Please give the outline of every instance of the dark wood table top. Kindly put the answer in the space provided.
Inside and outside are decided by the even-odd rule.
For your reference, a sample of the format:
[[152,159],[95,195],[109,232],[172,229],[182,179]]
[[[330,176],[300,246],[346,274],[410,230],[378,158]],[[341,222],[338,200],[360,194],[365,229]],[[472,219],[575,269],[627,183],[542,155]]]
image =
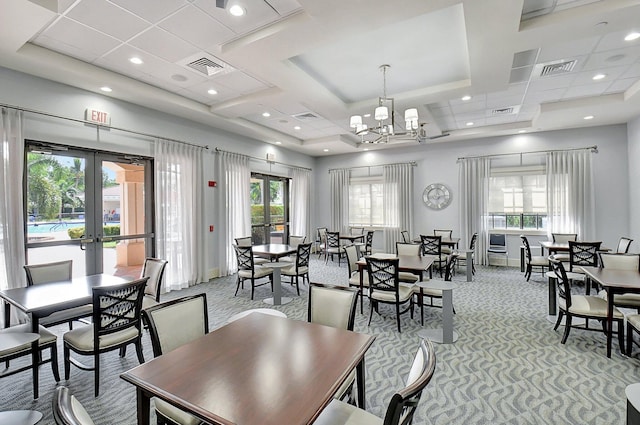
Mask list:
[[297,248],[293,246],[286,244],[264,244],[262,245],[256,245],[252,246],[252,252],[257,255],[275,259],[283,257],[297,252]]
[[[429,255],[422,256],[412,255],[403,255],[397,256],[394,254],[378,253],[372,255],[373,258],[399,258],[399,264],[398,266],[400,271],[419,272],[425,271],[429,269],[433,263],[436,257]],[[365,258],[361,258],[356,262],[360,269],[364,269],[366,266],[366,262]]]
[[128,279],[106,274],[96,274],[87,276],[75,277],[70,281],[43,283],[25,287],[9,289],[0,291],[0,298],[24,312],[39,317],[47,316],[53,312],[92,303],[92,288],[96,287],[113,285],[128,282]]
[[604,287],[614,287],[619,289],[640,291],[640,272],[633,270],[620,270],[607,268],[591,267],[582,267],[582,270],[592,279],[596,281]]
[[353,242],[360,239],[364,240],[365,235],[363,234],[359,234],[355,235],[351,234],[340,234],[339,239],[346,240]]
[[335,328],[273,316],[251,314],[222,327],[198,339],[123,373],[122,378],[138,387],[138,393],[159,397],[207,422],[217,424],[255,424],[272,425],[312,423],[322,410],[331,400],[338,388],[363,358],[376,337]]
[[[441,238],[441,244],[444,245],[455,246],[459,244],[460,238]],[[418,238],[413,240],[414,243],[420,243],[422,242],[420,238]]]
[[[562,243],[550,241],[540,241],[539,243],[542,248],[546,249],[550,252],[569,252],[569,243]],[[610,251],[610,249],[605,247],[600,247],[598,251]]]

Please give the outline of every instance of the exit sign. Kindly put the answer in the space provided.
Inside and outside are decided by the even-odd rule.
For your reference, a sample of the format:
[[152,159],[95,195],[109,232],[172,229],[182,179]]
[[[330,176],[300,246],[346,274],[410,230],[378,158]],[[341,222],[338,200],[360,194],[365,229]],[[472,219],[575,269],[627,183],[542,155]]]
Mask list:
[[96,124],[110,126],[111,122],[111,118],[109,113],[101,111],[94,109],[87,108],[85,111],[85,120]]

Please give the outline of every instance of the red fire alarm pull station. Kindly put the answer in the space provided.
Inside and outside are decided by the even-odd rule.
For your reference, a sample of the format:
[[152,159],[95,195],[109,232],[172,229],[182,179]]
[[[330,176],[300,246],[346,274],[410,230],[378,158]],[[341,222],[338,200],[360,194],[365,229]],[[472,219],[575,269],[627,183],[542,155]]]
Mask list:
[[208,186],[211,187],[215,187],[217,186],[217,182],[215,181],[208,181]]
[[210,225],[209,227],[209,231],[212,232],[214,231],[214,225]]

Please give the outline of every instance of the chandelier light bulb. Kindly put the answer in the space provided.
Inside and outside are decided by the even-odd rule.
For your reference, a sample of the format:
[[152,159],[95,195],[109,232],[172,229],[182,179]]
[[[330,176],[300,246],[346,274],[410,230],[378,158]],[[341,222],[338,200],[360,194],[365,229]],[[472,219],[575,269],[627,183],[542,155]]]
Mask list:
[[358,115],[353,115],[355,116],[351,116],[350,121],[350,128],[357,128],[357,127],[362,125],[362,117]]
[[388,108],[385,106],[378,106],[375,110],[375,115],[374,113],[375,120],[382,121],[382,120],[386,120],[389,116],[388,112]]
[[406,121],[415,120],[413,119],[417,120],[418,118],[418,112],[416,108],[412,108],[405,110],[405,119]]

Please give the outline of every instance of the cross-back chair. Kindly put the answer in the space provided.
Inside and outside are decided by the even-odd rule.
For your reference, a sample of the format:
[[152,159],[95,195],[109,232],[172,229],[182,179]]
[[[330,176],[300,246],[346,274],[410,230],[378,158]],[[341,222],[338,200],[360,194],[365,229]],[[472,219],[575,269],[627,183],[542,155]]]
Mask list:
[[309,262],[312,243],[307,244],[299,244],[297,247],[297,252],[295,258],[295,264],[289,267],[282,269],[281,274],[290,277],[290,282],[293,286],[294,279],[298,297],[300,295],[299,286],[299,279],[301,276],[304,284],[305,280],[309,283]]
[[[142,350],[141,316],[142,300],[148,278],[143,278],[127,283],[101,287],[94,287],[92,291],[93,309],[92,324],[69,331],[63,335],[65,379],[69,379],[71,364],[83,370],[94,370],[94,388],[95,396],[99,396],[100,354],[106,352],[120,349],[121,357],[126,352],[121,349],[130,344],[134,344],[139,362],[144,364],[144,358]],[[84,356],[93,356],[94,361],[93,367],[85,365],[70,356],[71,351]]]
[[[417,302],[420,307],[421,317],[421,325],[424,325],[424,314],[425,298],[429,298],[429,307],[433,307],[442,308],[442,305],[434,304],[434,299],[442,299],[442,290],[439,289],[423,288],[415,284],[412,289],[417,298]],[[457,255],[455,253],[445,258],[445,268],[444,281],[451,281],[453,276],[454,268],[456,264],[456,259]],[[453,311],[455,315],[455,307]]]
[[361,254],[364,255],[371,255],[372,253],[372,247],[373,243],[374,231],[367,231],[367,233],[365,239],[365,243],[362,250]]
[[[559,310],[557,320],[553,330],[557,330],[561,323],[563,318],[566,316],[565,330],[560,343],[565,344],[568,338],[571,328],[594,331],[598,331],[598,329],[588,328],[589,320],[597,320],[601,323],[603,332],[607,332],[607,312],[608,310],[607,301],[600,297],[594,296],[572,294],[571,287],[571,282],[567,276],[563,263],[559,260],[551,259],[550,264],[553,271],[557,277],[555,280],[557,285],[558,303]],[[617,326],[617,332],[621,351],[624,351],[624,315],[614,306],[613,319]],[[585,326],[580,326],[572,323],[574,317],[585,318]]]
[[[475,275],[476,270],[475,267],[475,251],[478,233],[477,232],[472,235],[469,245],[469,251],[472,251],[471,258],[471,265],[472,275]],[[459,266],[463,265],[466,266],[466,255],[460,255],[456,261],[456,265]]]
[[[251,283],[251,301],[254,297],[255,288],[266,284],[270,283],[273,291],[273,269],[261,266],[256,267],[251,245],[243,247],[234,245],[236,256],[238,269],[237,276],[237,284],[234,296],[236,296],[241,286],[244,290],[244,281],[249,280]],[[256,281],[267,277],[269,280],[262,283],[256,283]]]
[[338,263],[340,266],[341,259],[344,252],[344,247],[340,243],[340,233],[327,231],[326,234],[325,259],[325,265],[328,261],[330,255],[333,262],[334,255],[338,255]]
[[539,268],[544,277],[545,271],[549,266],[548,258],[543,256],[532,256],[531,249],[530,245],[526,236],[520,235],[521,240],[525,250],[525,265],[526,263],[525,276],[527,283],[531,276],[534,267]]
[[[567,275],[570,280],[577,282],[585,282],[585,275],[580,267],[584,266],[591,267],[598,267],[598,251],[600,250],[601,242],[585,242],[569,241],[569,274]],[[589,295],[591,287],[591,282],[587,281],[586,284],[586,294]]]
[[[431,255],[436,257],[434,261],[441,277],[443,276],[442,274],[443,264],[445,263],[445,259],[443,259],[442,251],[441,236],[420,235],[421,240],[422,256]],[[432,277],[431,269],[430,271],[430,277]]]
[[[412,288],[400,285],[398,270],[399,259],[395,258],[387,259],[382,259],[370,257],[365,257],[366,259],[369,282],[370,315],[368,325],[370,325],[374,309],[379,313],[379,304],[392,304],[395,308],[398,331],[401,332],[400,315],[408,311],[413,318],[413,296]],[[408,306],[403,309],[400,307],[404,305]]]

